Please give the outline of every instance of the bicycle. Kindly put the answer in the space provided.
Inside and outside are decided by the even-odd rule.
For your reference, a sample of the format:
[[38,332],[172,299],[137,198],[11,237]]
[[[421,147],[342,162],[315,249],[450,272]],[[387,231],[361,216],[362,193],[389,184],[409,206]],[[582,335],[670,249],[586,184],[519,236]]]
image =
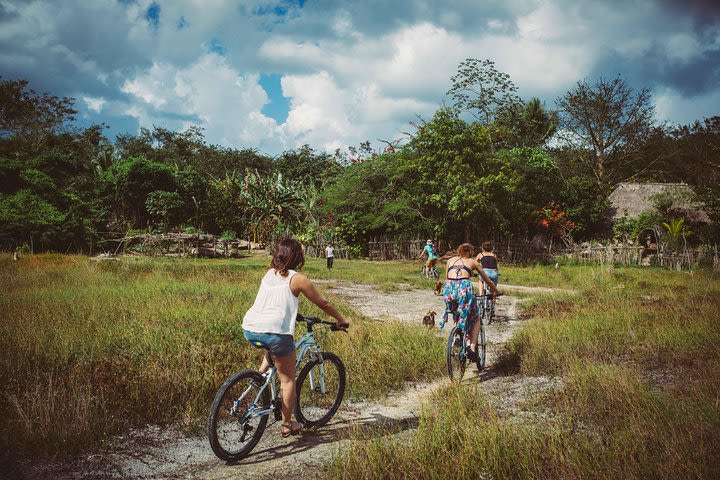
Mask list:
[[[431,266],[428,272],[428,276],[429,278],[437,280],[439,277],[439,272],[436,266],[434,265],[432,266]],[[420,270],[420,277],[422,278],[426,278],[426,275],[425,275],[427,268],[425,264],[423,264]]]
[[[451,302],[446,308],[446,312],[452,315],[454,325],[449,334],[446,349],[446,361],[447,371],[451,381],[457,376],[458,381],[462,380],[465,370],[468,358],[468,351],[470,343],[470,338],[472,326],[472,322],[458,322],[460,316],[456,302]],[[477,360],[475,361],[478,371],[483,370],[485,366],[486,354],[486,345],[485,326],[482,322],[482,317],[475,320],[481,322],[481,327],[479,337]]]
[[[260,342],[250,342],[255,348],[264,349],[271,366],[265,374],[252,370],[241,370],[227,379],[218,391],[213,401],[208,419],[208,436],[211,448],[217,457],[228,462],[234,462],[246,457],[258,443],[264,433],[270,414],[274,415],[276,421],[281,420],[281,399],[279,390],[276,385],[276,370],[266,346]],[[297,321],[304,321],[308,332],[295,343],[297,353],[296,367],[299,371],[296,383],[296,397],[294,409],[297,420],[305,427],[320,427],[328,423],[337,411],[343,399],[346,381],[345,367],[339,357],[333,353],[321,351],[315,336],[314,327],[318,325],[326,326],[324,331],[345,331],[337,327],[336,323],[298,314]],[[307,356],[307,361],[300,370],[300,364]]]
[[483,295],[477,298],[482,299],[482,317],[488,320],[484,323],[489,326],[495,318],[495,300],[499,295],[492,294],[490,288],[488,284],[484,283],[483,291]]

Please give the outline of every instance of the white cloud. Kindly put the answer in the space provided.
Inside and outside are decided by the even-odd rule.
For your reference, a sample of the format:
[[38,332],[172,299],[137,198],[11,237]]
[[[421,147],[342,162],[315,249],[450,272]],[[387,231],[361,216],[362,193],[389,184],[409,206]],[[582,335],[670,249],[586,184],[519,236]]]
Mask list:
[[94,98],[96,97],[89,97],[85,96],[87,97],[82,97],[82,99],[85,103],[87,105],[88,109],[96,113],[100,113],[106,101],[104,98],[100,97]]
[[656,117],[661,122],[666,121],[677,125],[690,124],[696,120],[700,120],[714,116],[719,114],[720,104],[720,91],[717,90],[703,95],[699,95],[690,97],[681,95],[679,92],[669,88],[665,88],[655,92],[654,96]]
[[258,83],[258,75],[241,75],[227,64],[224,58],[215,54],[205,54],[186,68],[177,68],[168,64],[156,63],[147,71],[137,75],[123,85],[122,90],[138,101],[126,110],[127,114],[136,117],[142,126],[149,126],[150,122],[162,125],[173,124],[173,128],[190,124],[187,119],[171,119],[178,116],[196,118],[198,124],[205,128],[208,140],[226,145],[256,145],[278,134],[276,122],[261,113],[262,106],[268,102],[267,94]]
[[281,81],[284,96],[291,97],[291,108],[287,119],[282,129],[295,146],[306,143],[330,150],[340,147],[343,140],[350,136],[352,125],[349,111],[351,107],[348,103],[349,96],[337,86],[333,78],[325,71],[318,74],[301,76],[297,75],[283,77]]
[[[504,1],[497,7],[477,6],[478,2],[401,1],[379,4],[362,2],[306,2],[304,7],[280,19],[271,14],[256,15],[258,7],[273,7],[271,0],[215,0],[210,8],[201,0],[141,0],[127,5],[114,0],[52,2],[48,0],[0,0],[7,15],[19,15],[0,27],[0,70],[35,82],[38,78],[49,92],[80,98],[89,113],[128,114],[145,126],[159,125],[180,129],[196,122],[204,126],[209,141],[240,147],[256,147],[273,154],[302,143],[329,149],[370,139],[395,138],[418,113],[428,118],[441,104],[459,62],[466,58],[489,58],[517,84],[521,97],[537,96],[551,100],[581,79],[610,66],[642,64],[651,51],[655,62],[684,65],[697,60],[696,56],[720,45],[720,27],[708,28],[702,36],[694,31],[692,18],[664,8],[657,0],[646,0],[619,8],[617,2],[553,0],[532,2]],[[659,112],[675,122],[718,108],[717,94],[687,99],[668,89],[657,97]],[[289,116],[282,126],[261,113],[269,98],[258,83],[260,73],[281,73],[283,94],[291,99]],[[160,22],[150,26],[144,15],[153,1],[160,5]],[[223,57],[206,53],[211,42],[218,41],[227,52]],[[177,28],[181,17],[186,25]]]
[[666,42],[666,50],[669,58],[675,60],[686,61],[698,55],[701,51],[700,46],[694,35],[684,34],[677,34],[669,37]]

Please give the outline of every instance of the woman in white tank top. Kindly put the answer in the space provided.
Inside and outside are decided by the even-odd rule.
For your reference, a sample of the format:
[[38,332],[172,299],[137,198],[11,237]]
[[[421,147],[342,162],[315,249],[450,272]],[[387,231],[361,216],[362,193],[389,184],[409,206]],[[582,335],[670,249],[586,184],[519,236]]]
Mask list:
[[[295,368],[294,333],[300,293],[338,321],[338,327],[345,328],[350,325],[343,317],[316,288],[308,278],[294,271],[304,266],[304,257],[302,247],[298,241],[293,239],[286,239],[280,242],[272,259],[270,268],[263,278],[255,301],[244,317],[242,325],[246,339],[250,341],[260,341],[268,347],[280,379],[282,394],[282,423],[281,432],[283,436],[298,434],[303,426],[292,419],[292,410],[295,400]],[[264,357],[259,371],[266,372],[270,365]]]

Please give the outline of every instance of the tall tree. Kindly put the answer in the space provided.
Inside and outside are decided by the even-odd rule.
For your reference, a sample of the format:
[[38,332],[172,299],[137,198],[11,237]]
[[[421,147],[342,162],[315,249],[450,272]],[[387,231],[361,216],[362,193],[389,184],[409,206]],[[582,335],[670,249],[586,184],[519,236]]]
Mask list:
[[[446,94],[452,97],[455,109],[459,112],[468,111],[485,127],[489,127],[499,111],[511,109],[518,105],[523,105],[520,97],[516,94],[517,88],[508,74],[497,70],[493,61],[468,58],[459,64],[457,74],[451,77],[452,86]],[[492,129],[487,128],[487,133],[491,141],[491,149],[493,149]]]
[[516,94],[517,88],[508,74],[498,71],[495,67],[494,62],[488,59],[482,60],[469,58],[459,64],[457,74],[451,77],[452,85],[447,94],[451,96],[457,109],[471,112],[481,124],[488,126],[493,120],[497,111],[522,102]]
[[651,101],[651,91],[647,88],[643,88],[636,92],[619,76],[611,80],[601,78],[594,83],[583,80],[557,100],[560,116],[560,137],[573,146],[587,147],[590,154],[585,156],[584,160],[589,163],[598,180],[602,182],[616,180],[614,173],[630,163],[651,131],[654,121],[654,108]]
[[28,87],[28,80],[5,81],[0,80],[0,137],[18,136],[25,137],[34,137],[40,135],[58,134],[66,128],[75,118],[77,111],[73,107],[73,98],[52,96],[46,93],[40,95]]
[[559,122],[558,115],[555,110],[547,110],[544,104],[537,97],[524,104],[513,104],[498,111],[493,126],[493,135],[497,148],[535,147],[544,145],[555,132]]

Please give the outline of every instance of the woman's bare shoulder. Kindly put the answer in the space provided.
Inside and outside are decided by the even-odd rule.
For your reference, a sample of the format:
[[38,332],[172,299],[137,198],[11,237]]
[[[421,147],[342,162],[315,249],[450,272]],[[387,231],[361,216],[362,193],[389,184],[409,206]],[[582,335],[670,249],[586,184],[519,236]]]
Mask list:
[[312,283],[308,277],[301,273],[297,272],[292,276],[292,281],[297,282],[305,283],[306,282]]

